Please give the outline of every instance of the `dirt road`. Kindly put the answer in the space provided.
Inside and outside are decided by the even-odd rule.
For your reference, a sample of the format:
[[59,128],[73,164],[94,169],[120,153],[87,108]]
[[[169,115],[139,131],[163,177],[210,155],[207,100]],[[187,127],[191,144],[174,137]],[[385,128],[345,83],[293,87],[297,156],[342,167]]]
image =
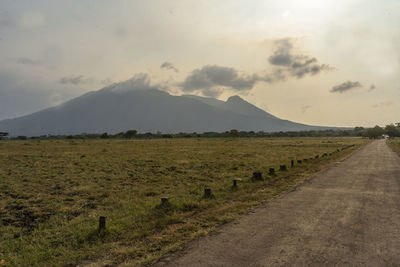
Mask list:
[[191,243],[185,251],[171,256],[162,260],[158,265],[179,266],[268,266],[297,265],[360,265],[375,266],[400,265],[400,158],[386,145],[384,139],[371,143],[344,161],[320,173],[293,191],[271,201],[254,212],[222,227],[214,234]]

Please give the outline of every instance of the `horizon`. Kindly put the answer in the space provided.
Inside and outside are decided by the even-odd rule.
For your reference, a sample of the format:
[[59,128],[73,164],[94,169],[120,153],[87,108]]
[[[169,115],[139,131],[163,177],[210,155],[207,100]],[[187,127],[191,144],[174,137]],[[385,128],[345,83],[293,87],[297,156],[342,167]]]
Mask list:
[[390,0],[378,3],[374,1],[295,1],[255,1],[250,4],[245,1],[203,2],[189,1],[149,1],[145,3],[138,1],[94,1],[56,3],[46,0],[39,3],[6,1],[0,2],[0,61],[0,121],[25,115],[58,105],[88,92],[99,90],[110,84],[122,82],[133,77],[146,78],[149,86],[176,95],[188,94],[214,98],[224,101],[230,96],[237,95],[259,108],[277,117],[299,123],[337,127],[370,127],[398,122],[400,88],[399,84],[400,56],[397,48],[400,43],[400,35],[397,29],[400,3]]

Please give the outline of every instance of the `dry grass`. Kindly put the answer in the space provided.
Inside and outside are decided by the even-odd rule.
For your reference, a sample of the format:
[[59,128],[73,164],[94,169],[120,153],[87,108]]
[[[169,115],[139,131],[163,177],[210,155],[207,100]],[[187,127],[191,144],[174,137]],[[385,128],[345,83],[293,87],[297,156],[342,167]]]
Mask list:
[[[151,263],[167,253],[180,248],[188,241],[207,233],[274,196],[295,186],[331,161],[344,157],[369,141],[357,138],[278,138],[274,139],[258,138],[249,139],[241,138],[221,139],[166,139],[144,140],[56,140],[0,141],[0,236],[0,257],[11,265],[28,266],[92,264],[134,265]],[[315,158],[318,153],[320,157],[296,166],[260,182],[251,181],[253,171],[263,171],[264,177],[270,167],[277,169],[283,164],[290,166],[290,160]],[[107,230],[99,233],[97,229],[99,215],[107,215]],[[213,191],[213,198],[203,199],[204,187],[210,187]],[[160,206],[160,197],[170,197],[169,204]],[[237,189],[232,188],[232,179],[242,179]],[[323,153],[333,153],[330,157],[322,157]],[[340,150],[352,144],[356,145],[346,149]]]
[[395,151],[400,154],[400,138],[392,138],[394,139],[389,139],[387,142],[390,147]]

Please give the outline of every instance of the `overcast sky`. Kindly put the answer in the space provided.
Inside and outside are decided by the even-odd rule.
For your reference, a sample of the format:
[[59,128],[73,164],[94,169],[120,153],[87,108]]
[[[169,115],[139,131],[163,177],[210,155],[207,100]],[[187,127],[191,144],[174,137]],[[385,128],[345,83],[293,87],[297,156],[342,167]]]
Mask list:
[[222,100],[236,94],[278,117],[306,124],[334,126],[365,126],[382,125],[400,121],[400,0],[273,0],[231,1],[197,0],[139,1],[74,0],[68,1],[46,0],[28,1],[0,0],[0,120],[26,114],[61,103],[88,91],[97,90],[111,83],[126,80],[138,74],[147,74],[152,84],[173,94],[193,94],[216,97]]

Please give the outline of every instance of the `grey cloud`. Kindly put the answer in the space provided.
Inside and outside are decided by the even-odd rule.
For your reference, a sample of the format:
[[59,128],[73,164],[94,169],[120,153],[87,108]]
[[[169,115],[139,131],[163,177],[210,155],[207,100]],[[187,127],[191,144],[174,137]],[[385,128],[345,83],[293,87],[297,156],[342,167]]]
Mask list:
[[83,75],[78,75],[80,76],[75,76],[65,77],[61,78],[59,82],[62,84],[69,84],[76,85],[80,84],[87,83],[87,82]]
[[43,63],[42,61],[30,59],[31,58],[21,57],[19,58],[17,58],[16,61],[17,63],[25,65],[39,65]]
[[316,57],[311,57],[307,55],[297,54],[293,51],[294,49],[294,39],[286,38],[284,39],[276,40],[275,43],[276,47],[277,47],[273,54],[268,59],[269,63],[274,66],[280,67],[282,72],[280,78],[284,79],[286,75],[292,76],[300,78],[308,74],[315,75],[323,71],[328,71],[334,69],[326,64],[318,64]]
[[166,83],[152,83],[150,78],[148,74],[144,73],[138,73],[128,80],[122,82],[114,83],[104,88],[107,90],[110,90],[116,92],[124,92],[134,90],[156,90],[167,91],[171,90],[170,86],[165,84]]
[[191,73],[184,81],[181,85],[184,92],[201,91],[209,96],[218,96],[221,91],[221,87],[227,87],[235,91],[247,91],[251,90],[258,81],[266,81],[267,79],[256,74],[250,75],[241,75],[234,68],[224,67],[213,65],[207,65],[199,69],[194,69]]
[[306,106],[301,107],[301,111],[303,114],[309,109],[313,106],[309,105],[306,105]]
[[379,108],[391,106],[393,105],[393,102],[391,101],[384,101],[386,102],[381,102],[377,104],[371,106],[374,108]]
[[270,64],[280,66],[289,66],[293,63],[294,59],[292,54],[291,53],[293,46],[292,40],[288,38],[277,40],[275,42],[276,47],[277,47],[275,51],[272,56],[269,57],[269,60]]
[[69,76],[63,77],[58,81],[60,84],[69,85],[76,85],[91,84],[108,85],[112,84],[113,82],[110,78],[102,79],[97,79],[89,77],[85,77],[84,75],[78,75],[76,76]]
[[174,70],[175,72],[179,72],[179,71],[172,63],[168,62],[164,62],[160,67],[161,68],[169,69],[170,70]]
[[362,84],[359,82],[358,81],[354,82],[350,81],[347,81],[343,83],[332,87],[333,88],[329,91],[333,93],[339,92],[337,93],[342,93],[350,90],[355,88],[362,87]]
[[[280,81],[284,81],[287,77],[295,77],[299,79],[306,75],[314,75],[334,69],[326,64],[319,64],[316,58],[300,54],[294,52],[294,39],[287,38],[275,41],[276,49],[273,54],[269,57],[269,63],[275,67],[271,73],[261,74],[256,73],[248,75],[239,74],[237,70],[233,68],[210,65],[203,66],[201,69],[195,69],[186,78],[181,85],[183,91],[188,92],[201,91],[204,95],[216,97],[222,93],[222,89],[227,88],[234,91],[241,92],[247,92],[253,88],[257,82],[261,82],[272,83]],[[168,62],[165,62],[160,68],[172,68]]]

